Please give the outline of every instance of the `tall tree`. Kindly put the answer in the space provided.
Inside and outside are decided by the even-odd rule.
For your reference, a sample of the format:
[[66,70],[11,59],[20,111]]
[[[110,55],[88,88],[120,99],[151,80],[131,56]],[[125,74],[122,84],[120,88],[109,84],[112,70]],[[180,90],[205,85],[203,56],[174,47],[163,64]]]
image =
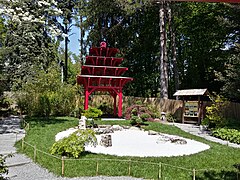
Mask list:
[[58,4],[58,8],[63,12],[61,16],[60,16],[62,19],[63,26],[61,26],[62,31],[65,33],[64,39],[65,49],[64,67],[64,81],[68,82],[67,81],[68,77],[68,49],[69,37],[71,29],[73,19],[74,15],[75,13],[76,15],[76,10],[78,1],[76,0],[57,0]]
[[56,23],[54,20],[56,16],[62,13],[56,6],[56,2],[53,0],[38,1],[24,0],[22,1],[5,1],[1,4],[2,6],[2,15],[7,21],[7,28],[6,37],[4,45],[2,57],[4,62],[4,71],[6,76],[15,87],[21,87],[21,84],[26,82],[28,79],[32,79],[36,74],[37,70],[41,69],[47,71],[48,67],[52,61],[57,61],[57,48],[55,43],[52,37],[55,37],[61,35],[61,31],[57,28]]

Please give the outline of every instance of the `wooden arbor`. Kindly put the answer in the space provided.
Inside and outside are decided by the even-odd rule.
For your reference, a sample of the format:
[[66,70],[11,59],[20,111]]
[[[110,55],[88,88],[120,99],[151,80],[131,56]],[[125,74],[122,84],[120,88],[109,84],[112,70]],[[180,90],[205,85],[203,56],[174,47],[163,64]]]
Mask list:
[[200,124],[202,119],[203,119],[203,111],[204,107],[203,104],[203,100],[209,99],[208,98],[209,94],[210,95],[207,89],[187,89],[183,90],[179,90],[172,96],[182,97],[183,103],[182,119],[182,123],[195,123]]
[[[107,48],[106,42],[102,42],[100,47],[94,47],[90,48],[89,54],[86,58],[86,62],[82,67],[81,75],[77,75],[77,83],[83,85],[85,94],[84,109],[88,109],[88,101],[89,97],[93,92],[98,91],[104,91],[108,92],[114,99],[114,115],[122,118],[122,90],[125,84],[133,80],[133,78],[127,77],[122,77],[120,76],[129,69],[125,67],[118,67],[124,59],[122,58],[118,58],[114,56],[120,51],[115,48]],[[117,113],[117,95],[118,97],[118,115]]]

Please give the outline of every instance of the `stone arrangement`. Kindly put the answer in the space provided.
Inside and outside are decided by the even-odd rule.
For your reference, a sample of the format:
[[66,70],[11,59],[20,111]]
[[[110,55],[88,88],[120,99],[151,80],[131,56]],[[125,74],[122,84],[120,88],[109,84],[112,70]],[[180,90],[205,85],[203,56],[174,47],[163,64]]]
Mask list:
[[[111,147],[112,145],[112,140],[111,133],[113,133],[116,131],[120,131],[128,129],[131,130],[137,130],[141,131],[143,130],[137,127],[124,126],[116,125],[99,125],[98,128],[94,128],[94,132],[95,130],[96,134],[101,135],[100,145],[106,147]],[[178,137],[176,137],[169,135],[170,136],[155,131],[149,130],[148,133],[148,135],[152,136],[150,135],[158,136],[158,138],[156,142],[157,144],[169,142],[176,144],[180,144],[182,145],[187,144],[187,141]]]
[[108,135],[102,135],[101,138],[100,145],[107,147],[111,147],[112,145],[112,140],[111,135],[107,134]]

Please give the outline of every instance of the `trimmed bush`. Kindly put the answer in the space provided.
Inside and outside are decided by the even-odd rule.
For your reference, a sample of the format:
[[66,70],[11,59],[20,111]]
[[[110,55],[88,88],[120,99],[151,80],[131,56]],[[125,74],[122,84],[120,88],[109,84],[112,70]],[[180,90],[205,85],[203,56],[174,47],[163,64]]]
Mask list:
[[146,121],[154,121],[152,120],[156,117],[154,115],[146,106],[142,105],[133,105],[131,106],[126,109],[125,116],[126,120],[130,120],[132,117],[132,115],[138,116],[143,118]]

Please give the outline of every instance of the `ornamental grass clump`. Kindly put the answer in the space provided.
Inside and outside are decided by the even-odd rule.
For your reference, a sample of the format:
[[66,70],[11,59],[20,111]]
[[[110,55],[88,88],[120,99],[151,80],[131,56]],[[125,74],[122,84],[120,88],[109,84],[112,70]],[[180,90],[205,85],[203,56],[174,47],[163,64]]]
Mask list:
[[53,145],[50,150],[51,154],[55,154],[63,156],[78,158],[85,150],[85,146],[87,145],[91,145],[96,146],[97,142],[96,136],[94,131],[90,129],[85,129],[87,130],[79,130],[73,133],[69,136],[62,139],[53,144]]

